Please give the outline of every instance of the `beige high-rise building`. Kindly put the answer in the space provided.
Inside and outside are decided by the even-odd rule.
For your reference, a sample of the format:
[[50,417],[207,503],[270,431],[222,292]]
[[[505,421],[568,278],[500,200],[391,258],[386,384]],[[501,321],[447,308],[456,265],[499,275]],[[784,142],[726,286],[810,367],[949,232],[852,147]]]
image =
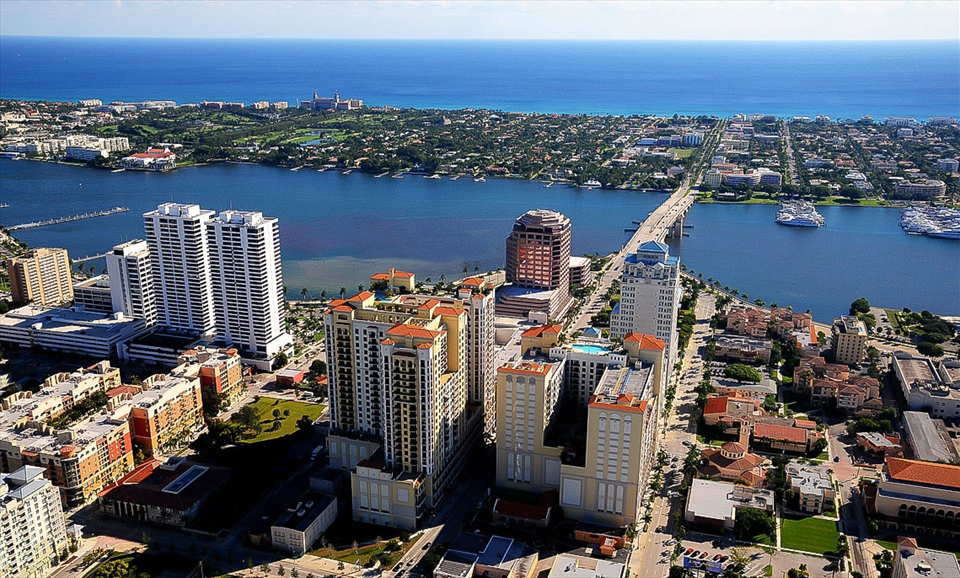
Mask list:
[[73,297],[73,291],[68,254],[65,249],[55,248],[34,248],[24,255],[7,260],[7,270],[10,280],[13,301],[18,304],[31,304],[43,306],[55,306],[71,301]]
[[[624,349],[615,351],[595,344],[557,347],[554,326],[548,325],[527,331],[521,339],[524,358],[499,367],[497,379],[497,484],[502,487],[534,493],[558,490],[563,511],[567,517],[606,525],[623,526],[636,520],[640,496],[653,463],[661,369],[663,365],[665,343],[649,335],[629,334]],[[592,387],[586,410],[586,424],[559,423],[557,410],[565,380],[564,375],[576,362],[583,366],[585,354],[598,357],[590,363],[604,363],[601,371],[580,372],[577,384],[578,392],[581,379]],[[585,428],[583,447],[572,448],[565,440],[565,432],[576,431]],[[574,392],[566,396],[567,402],[582,406]]]
[[328,441],[331,466],[351,470],[354,520],[413,530],[428,508],[436,507],[462,467],[467,450],[481,438],[489,387],[486,381],[492,379],[492,297],[464,290],[456,298],[406,295],[386,301],[367,291],[350,298],[332,301],[324,316],[327,346],[331,431]]
[[850,365],[859,363],[863,361],[867,339],[867,332],[865,324],[855,316],[845,316],[835,319],[832,328],[831,345],[837,362]]

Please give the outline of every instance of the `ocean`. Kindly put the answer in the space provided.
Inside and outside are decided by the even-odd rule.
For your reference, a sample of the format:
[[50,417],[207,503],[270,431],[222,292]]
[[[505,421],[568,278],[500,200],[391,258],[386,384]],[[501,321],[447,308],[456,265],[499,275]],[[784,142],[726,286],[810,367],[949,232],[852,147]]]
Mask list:
[[[615,252],[630,236],[623,230],[647,216],[667,195],[615,190],[585,190],[561,185],[545,188],[538,182],[498,179],[476,184],[471,179],[429,180],[411,174],[402,179],[306,169],[297,171],[256,165],[219,165],[180,169],[171,173],[111,172],[56,164],[0,159],[0,199],[11,207],[0,209],[0,224],[7,225],[126,206],[130,212],[19,231],[16,235],[32,246],[66,247],[73,259],[104,253],[117,243],[144,236],[141,214],[167,201],[200,203],[203,208],[256,210],[279,218],[285,283],[290,297],[298,298],[303,287],[313,296],[324,290],[333,296],[344,286],[349,292],[391,266],[415,272],[419,279],[460,278],[464,267],[485,270],[503,267],[506,239],[515,218],[533,207],[561,210],[572,222],[572,254]],[[696,204],[687,218],[689,237],[670,241],[671,249],[690,268],[751,296],[800,310],[811,309],[816,320],[827,322],[846,311],[853,300],[864,295],[875,305],[960,315],[960,244],[956,241],[907,235],[899,229],[899,210],[882,208],[821,207],[828,226],[816,230],[775,225],[776,205]],[[102,271],[103,259],[86,263]]]
[[74,101],[85,98],[112,100],[169,99],[181,103],[209,100],[252,101],[309,99],[313,93],[363,99],[369,105],[443,109],[486,108],[518,112],[729,116],[742,112],[784,116],[825,114],[837,118],[907,116],[925,119],[934,116],[960,116],[960,44],[954,41],[899,42],[490,41],[238,40],[51,38],[0,36],[0,98]]

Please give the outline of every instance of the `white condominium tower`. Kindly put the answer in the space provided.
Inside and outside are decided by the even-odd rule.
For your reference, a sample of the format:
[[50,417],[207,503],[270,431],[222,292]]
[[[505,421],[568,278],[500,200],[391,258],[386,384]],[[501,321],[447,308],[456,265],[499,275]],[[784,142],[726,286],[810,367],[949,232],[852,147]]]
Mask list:
[[148,327],[157,324],[157,308],[154,290],[153,269],[149,249],[145,240],[134,240],[116,246],[106,257],[107,270],[110,281],[110,291],[113,311],[121,311],[129,317],[144,319]]
[[623,267],[620,302],[614,309],[611,316],[610,335],[614,338],[623,338],[630,333],[639,333],[652,335],[666,344],[665,376],[672,372],[677,352],[677,320],[681,293],[680,282],[679,257],[670,256],[668,245],[655,241],[649,241],[642,244],[635,253],[627,257]]
[[0,578],[30,577],[41,576],[56,562],[61,552],[67,548],[68,543],[59,489],[43,477],[44,468],[27,465],[20,468],[14,472],[0,476]]
[[278,219],[263,216],[261,212],[228,210],[206,223],[208,249],[215,311],[217,338],[248,352],[273,356],[293,343],[291,337],[285,330],[282,317],[284,307],[283,284]]
[[206,224],[214,218],[214,211],[203,210],[196,204],[164,203],[153,211],[144,214],[145,230],[153,267],[155,290],[158,306],[158,321],[161,326],[176,331],[198,334],[211,334],[215,328],[215,319],[206,228]]

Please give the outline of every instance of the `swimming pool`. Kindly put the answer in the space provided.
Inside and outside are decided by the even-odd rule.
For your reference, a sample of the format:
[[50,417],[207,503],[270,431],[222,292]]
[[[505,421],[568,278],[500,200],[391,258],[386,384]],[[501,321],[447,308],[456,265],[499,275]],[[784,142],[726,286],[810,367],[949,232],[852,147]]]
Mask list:
[[595,355],[611,353],[609,349],[605,347],[596,345],[575,344],[571,346],[574,350],[590,354],[597,354]]

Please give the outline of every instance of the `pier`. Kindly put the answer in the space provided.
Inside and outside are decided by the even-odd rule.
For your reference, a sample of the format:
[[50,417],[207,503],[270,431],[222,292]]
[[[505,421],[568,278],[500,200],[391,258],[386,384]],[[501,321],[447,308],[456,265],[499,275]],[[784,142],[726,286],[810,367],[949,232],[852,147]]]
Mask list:
[[76,264],[79,263],[100,259],[106,257],[109,253],[102,253],[104,254],[89,255],[81,258],[71,259],[72,263]]
[[80,220],[111,215],[129,211],[129,208],[121,206],[110,209],[89,213],[79,214],[71,216],[19,224],[8,227],[9,231],[35,228],[45,226],[53,225]]

